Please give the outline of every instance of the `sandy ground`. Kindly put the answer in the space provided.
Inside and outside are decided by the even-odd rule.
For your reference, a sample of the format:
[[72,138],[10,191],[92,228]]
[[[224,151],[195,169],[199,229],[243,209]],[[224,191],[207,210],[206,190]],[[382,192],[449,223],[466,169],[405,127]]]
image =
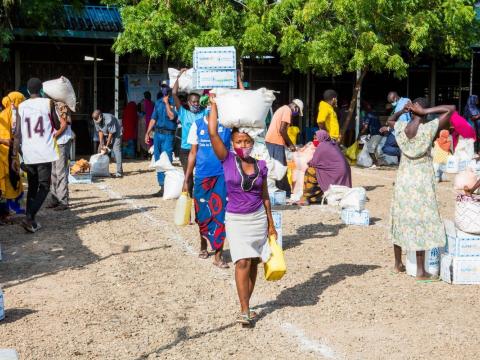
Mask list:
[[[265,282],[261,270],[252,303],[261,316],[254,329],[243,329],[234,323],[238,306],[232,271],[213,268],[210,260],[197,259],[198,239],[196,226],[176,228],[171,220],[175,202],[150,197],[157,189],[154,173],[147,169],[147,162],[130,162],[125,165],[127,175],[121,180],[107,179],[88,185],[71,186],[71,210],[61,213],[43,209],[38,218],[45,228],[34,236],[27,234],[18,226],[1,227],[0,232],[3,260],[0,264],[1,283],[5,294],[6,318],[0,325],[0,348],[16,348],[22,359],[225,359],[431,359],[435,358],[476,359],[480,348],[480,286],[453,286],[442,282],[423,284],[406,275],[392,275],[393,253],[387,238],[388,217],[395,171],[391,169],[368,170],[353,169],[354,184],[367,187],[373,226],[367,227],[346,227],[340,222],[338,212],[327,207],[283,208],[283,227],[288,273],[280,282]],[[438,190],[443,217],[453,218],[454,197],[450,183],[443,183]]]

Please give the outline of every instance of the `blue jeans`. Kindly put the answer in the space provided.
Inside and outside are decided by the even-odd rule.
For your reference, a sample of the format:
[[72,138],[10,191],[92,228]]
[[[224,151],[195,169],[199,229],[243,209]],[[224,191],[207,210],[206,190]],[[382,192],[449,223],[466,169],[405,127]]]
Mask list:
[[[155,131],[153,140],[154,142],[154,157],[155,161],[158,161],[162,152],[166,152],[171,162],[172,160],[173,149],[174,139],[174,134],[162,134]],[[165,172],[157,172],[157,176],[158,184],[163,187],[165,178]]]

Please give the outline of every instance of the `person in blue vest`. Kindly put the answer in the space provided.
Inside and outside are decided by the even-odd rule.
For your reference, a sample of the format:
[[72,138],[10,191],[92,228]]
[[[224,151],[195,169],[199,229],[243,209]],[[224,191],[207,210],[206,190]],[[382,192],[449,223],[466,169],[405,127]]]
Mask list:
[[[185,193],[189,188],[189,183],[195,167],[193,194],[196,218],[196,221],[199,226],[201,244],[200,249],[199,257],[206,260],[209,256],[207,248],[207,242],[209,242],[212,250],[215,251],[214,265],[222,269],[227,269],[228,266],[222,257],[223,247],[226,235],[225,226],[226,196],[226,187],[222,163],[218,159],[213,150],[209,136],[207,114],[201,118],[196,119],[191,126],[188,136],[187,141],[191,146],[189,154],[183,189]],[[226,128],[219,124],[218,127],[218,133],[227,149],[230,149],[231,137],[231,129]]]
[[[192,145],[187,142],[190,129],[193,123],[200,119],[203,119],[207,114],[207,108],[200,106],[200,95],[196,93],[189,93],[187,99],[187,103],[184,105],[178,95],[180,77],[185,73],[187,69],[181,69],[177,79],[173,87],[172,91],[175,107],[181,127],[181,143],[179,156],[184,172],[187,170],[189,153]],[[188,191],[190,195],[192,195],[193,185],[193,178],[190,177],[188,185]]]
[[[171,101],[171,90],[167,85],[163,84],[161,86],[162,96],[155,104],[154,110],[151,117],[145,137],[145,141],[148,145],[153,130],[154,132],[153,138],[154,146],[154,157],[155,161],[159,160],[161,153],[166,152],[171,162],[172,161],[173,151],[173,146],[175,134],[177,117],[174,111]],[[165,172],[157,172],[157,180],[160,187],[160,190],[152,196],[158,197],[163,197],[164,188]]]

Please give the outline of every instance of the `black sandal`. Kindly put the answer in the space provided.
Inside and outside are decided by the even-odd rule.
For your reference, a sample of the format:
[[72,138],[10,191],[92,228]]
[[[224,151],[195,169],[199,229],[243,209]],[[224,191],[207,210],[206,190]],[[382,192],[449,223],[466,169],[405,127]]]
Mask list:
[[199,253],[198,257],[202,259],[208,259],[209,255],[208,251],[206,250],[201,250]]

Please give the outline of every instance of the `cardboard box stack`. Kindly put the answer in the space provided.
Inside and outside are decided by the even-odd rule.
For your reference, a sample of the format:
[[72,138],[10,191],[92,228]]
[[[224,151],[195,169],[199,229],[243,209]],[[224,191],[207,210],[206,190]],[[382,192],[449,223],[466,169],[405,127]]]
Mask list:
[[226,88],[237,88],[236,51],[234,47],[196,47],[193,54],[194,74],[194,88],[199,89]]
[[441,262],[441,277],[443,281],[453,284],[480,284],[480,235],[470,234],[464,232],[455,227],[454,221],[446,220],[445,225],[447,236],[447,241],[446,252],[442,255]]

